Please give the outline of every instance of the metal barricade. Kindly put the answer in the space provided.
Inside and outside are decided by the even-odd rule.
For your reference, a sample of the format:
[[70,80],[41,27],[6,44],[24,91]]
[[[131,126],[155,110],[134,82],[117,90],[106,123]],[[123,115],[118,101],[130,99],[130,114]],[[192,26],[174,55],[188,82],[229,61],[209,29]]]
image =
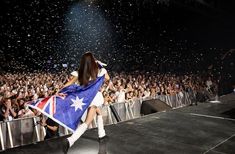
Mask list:
[[1,150],[2,150],[19,146],[29,144],[36,142],[41,141],[40,134],[40,126],[37,125],[37,121],[40,119],[37,117],[30,117],[32,118],[16,119],[9,121],[1,122],[0,125],[0,132]]
[[131,117],[131,119],[137,118],[141,116],[140,112],[142,103],[142,100],[141,99],[138,99],[134,100],[127,102],[129,110]]
[[160,97],[165,99],[161,99],[161,101],[166,102],[169,106],[173,107],[173,101],[172,103],[171,99],[169,95],[163,95]]
[[123,103],[116,103],[112,105],[115,107],[115,108],[118,114],[121,119],[121,121],[129,120],[128,119],[128,115],[129,117],[128,112],[128,111],[126,107],[125,102],[121,102]]
[[102,109],[102,113],[104,125],[113,124],[114,124],[114,118],[113,117],[110,109],[109,106],[103,106]]
[[155,99],[158,99],[164,102],[173,108],[177,108],[186,106],[191,104],[192,98],[190,98],[189,93],[185,92],[181,92],[179,93],[178,93],[174,95],[156,95]]
[[185,91],[184,96],[184,106],[186,106],[192,104],[192,97],[191,99],[189,93],[186,93]]
[[[45,133],[45,129],[40,125],[38,125],[39,117],[31,117],[29,118],[19,119],[15,119],[11,121],[0,122],[0,134],[1,150],[3,150],[14,147],[29,144],[40,141],[44,140]],[[158,99],[164,102],[174,108],[182,107],[191,104],[191,99],[190,95],[186,92],[181,94],[171,95],[158,95],[154,98],[137,99],[120,103],[116,103],[112,104],[120,117],[121,121],[124,121],[136,118],[141,117],[140,111],[143,100],[154,99]],[[118,122],[117,121],[112,112],[109,105],[106,105],[101,108],[103,119],[104,125],[114,124]],[[59,130],[60,136],[66,135],[72,133],[64,128],[60,126]],[[94,121],[91,128],[97,127],[96,121],[94,117]]]

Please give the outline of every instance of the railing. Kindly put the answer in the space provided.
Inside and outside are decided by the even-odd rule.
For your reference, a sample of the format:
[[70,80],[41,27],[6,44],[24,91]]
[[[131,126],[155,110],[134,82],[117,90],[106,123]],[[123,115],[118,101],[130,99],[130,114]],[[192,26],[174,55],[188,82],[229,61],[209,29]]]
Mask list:
[[[15,119],[11,121],[0,122],[0,133],[1,151],[6,149],[24,145],[42,141],[44,140],[45,130],[42,126],[38,124],[39,117],[32,117],[28,118],[20,119]],[[121,121],[124,121],[136,118],[141,117],[140,111],[141,107],[143,101],[149,99],[158,99],[165,102],[173,108],[177,108],[185,106],[191,104],[192,97],[188,93],[184,92],[185,93],[181,93],[174,95],[159,95],[154,98],[148,97],[149,98],[144,98],[128,101],[120,103],[113,103],[112,105],[115,109]],[[102,111],[103,119],[105,125],[116,124],[118,121],[111,110],[111,106],[107,105],[102,107]],[[60,126],[59,130],[60,136],[66,135],[71,133],[66,129]],[[94,119],[90,127],[90,128],[94,128],[98,126],[97,125]]]
[[29,117],[31,118],[17,119],[10,121],[1,122],[0,125],[0,133],[1,149],[3,150],[8,148],[12,148],[14,147],[23,145],[28,144],[42,140],[40,138],[39,130],[40,128],[37,124],[38,119],[39,121],[39,117]]
[[156,99],[158,99],[162,101],[167,103],[167,104],[173,108],[177,108],[189,105],[194,99],[193,97],[196,97],[194,96],[190,96],[189,93],[185,92],[181,92],[183,93],[179,93],[175,95],[162,95],[156,96]]

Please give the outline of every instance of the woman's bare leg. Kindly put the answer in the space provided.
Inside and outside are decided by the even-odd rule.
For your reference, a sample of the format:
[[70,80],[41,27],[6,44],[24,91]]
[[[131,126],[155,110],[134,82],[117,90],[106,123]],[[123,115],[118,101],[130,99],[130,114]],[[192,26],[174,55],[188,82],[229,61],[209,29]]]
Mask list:
[[96,111],[97,107],[96,106],[92,106],[88,108],[88,112],[84,123],[86,123],[88,125],[92,122],[96,114]]
[[79,125],[77,129],[75,131],[69,138],[67,138],[69,142],[70,148],[73,145],[76,140],[80,138],[82,134],[86,131],[88,126],[92,121],[96,113],[96,108],[98,107],[92,106],[88,108],[87,116],[85,122],[83,124]]

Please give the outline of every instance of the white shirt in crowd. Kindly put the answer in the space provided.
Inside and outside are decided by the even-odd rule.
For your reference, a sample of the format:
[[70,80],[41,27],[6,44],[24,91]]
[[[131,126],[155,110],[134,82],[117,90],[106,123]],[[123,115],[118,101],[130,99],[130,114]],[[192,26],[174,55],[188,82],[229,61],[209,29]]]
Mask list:
[[211,88],[212,84],[213,84],[211,80],[207,80],[206,83],[207,87],[210,88]]
[[144,94],[144,98],[150,97],[150,91],[146,91],[145,89]]
[[122,89],[121,90],[116,92],[115,95],[117,99],[116,100],[118,103],[123,102],[125,102],[125,91],[126,90]]

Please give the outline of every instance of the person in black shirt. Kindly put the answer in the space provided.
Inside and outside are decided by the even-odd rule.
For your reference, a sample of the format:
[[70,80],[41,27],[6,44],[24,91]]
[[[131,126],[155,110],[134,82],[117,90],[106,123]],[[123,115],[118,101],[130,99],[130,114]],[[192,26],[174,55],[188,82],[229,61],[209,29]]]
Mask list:
[[52,120],[53,119],[47,118],[47,120],[46,120],[43,118],[42,117],[41,124],[41,125],[45,127],[46,131],[46,137],[45,135],[44,140],[51,139],[49,138],[54,138],[59,136],[59,131],[58,133],[59,128],[59,124]]

